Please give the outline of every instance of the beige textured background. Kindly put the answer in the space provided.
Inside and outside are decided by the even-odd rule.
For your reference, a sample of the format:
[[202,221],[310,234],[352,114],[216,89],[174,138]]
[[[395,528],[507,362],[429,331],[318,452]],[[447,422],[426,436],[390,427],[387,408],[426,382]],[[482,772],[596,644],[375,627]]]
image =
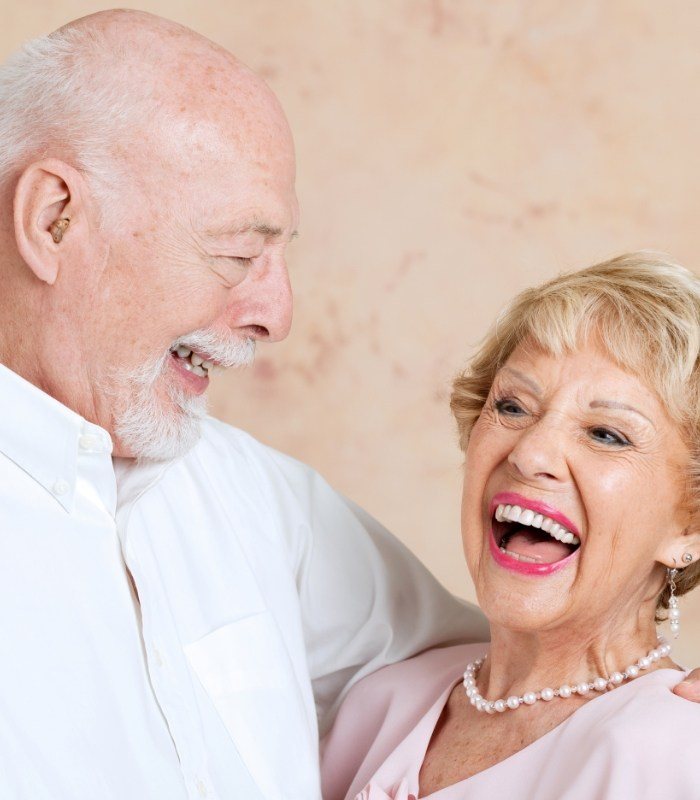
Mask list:
[[[700,49],[700,5],[690,0],[501,0],[146,0],[139,7],[181,21],[231,49],[268,79],[288,112],[298,145],[302,235],[289,254],[296,295],[296,318],[292,335],[284,344],[260,348],[257,365],[246,374],[222,377],[212,392],[214,413],[320,469],[337,487],[360,502],[404,539],[453,591],[470,598],[472,591],[462,560],[458,529],[460,458],[446,403],[449,381],[505,300],[517,290],[566,268],[582,266],[624,250],[646,247],[665,250],[700,271]],[[24,40],[111,4],[61,0],[19,4],[2,0],[1,56]],[[678,660],[700,666],[700,592],[686,602]]]

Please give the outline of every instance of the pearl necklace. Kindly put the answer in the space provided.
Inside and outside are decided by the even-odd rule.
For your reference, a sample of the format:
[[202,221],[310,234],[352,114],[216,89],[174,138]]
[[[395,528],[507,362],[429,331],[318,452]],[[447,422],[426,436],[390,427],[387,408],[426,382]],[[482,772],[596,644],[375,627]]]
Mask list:
[[532,705],[539,700],[549,701],[556,697],[568,698],[576,694],[582,696],[591,691],[602,692],[617,687],[625,681],[638,677],[641,671],[648,669],[652,664],[670,654],[672,646],[659,636],[659,644],[647,654],[621,672],[613,672],[608,678],[601,676],[595,677],[592,681],[575,684],[564,684],[557,689],[545,688],[538,692],[527,691],[521,696],[511,696],[506,699],[488,701],[481,695],[476,687],[476,678],[486,656],[468,664],[464,674],[463,684],[470,702],[477,710],[491,714],[508,710],[515,710],[523,704]]

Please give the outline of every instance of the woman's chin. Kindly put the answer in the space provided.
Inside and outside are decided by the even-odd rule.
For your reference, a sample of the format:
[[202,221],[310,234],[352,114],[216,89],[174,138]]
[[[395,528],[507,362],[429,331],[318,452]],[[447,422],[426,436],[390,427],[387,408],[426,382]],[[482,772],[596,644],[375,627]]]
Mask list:
[[479,604],[491,624],[516,631],[530,631],[545,630],[565,623],[565,618],[574,611],[575,604],[572,589],[575,572],[573,563],[551,572],[530,574],[504,569],[486,555],[486,569],[479,570],[479,574],[475,582]]

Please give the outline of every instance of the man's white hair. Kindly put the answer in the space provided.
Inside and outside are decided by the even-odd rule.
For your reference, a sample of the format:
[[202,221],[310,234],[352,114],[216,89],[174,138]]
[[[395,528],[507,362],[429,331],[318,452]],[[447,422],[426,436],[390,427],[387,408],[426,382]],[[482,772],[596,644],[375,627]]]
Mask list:
[[83,173],[103,210],[113,193],[115,178],[114,148],[120,142],[128,143],[135,124],[151,117],[153,109],[146,115],[148,88],[141,85],[136,92],[134,82],[129,92],[124,92],[124,78],[128,63],[127,52],[112,40],[108,41],[101,31],[81,26],[70,26],[27,42],[0,67],[0,189],[6,190],[9,185],[31,161],[47,157],[61,158]]

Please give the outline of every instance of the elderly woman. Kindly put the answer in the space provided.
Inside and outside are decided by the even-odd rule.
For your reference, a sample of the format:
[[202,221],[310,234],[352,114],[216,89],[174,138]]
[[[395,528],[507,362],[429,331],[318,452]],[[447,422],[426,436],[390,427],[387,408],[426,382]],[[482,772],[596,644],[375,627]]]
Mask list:
[[683,268],[640,252],[561,277],[519,295],[504,313],[467,370],[455,383],[451,401],[466,459],[462,509],[463,547],[478,599],[492,626],[492,644],[458,646],[429,652],[374,674],[351,690],[324,745],[324,798],[370,800],[525,798],[537,800],[700,797],[697,749],[700,742],[700,709],[668,691],[685,675],[670,658],[670,645],[657,637],[656,622],[668,615],[672,635],[681,627],[678,598],[694,587],[700,577],[700,281]]

